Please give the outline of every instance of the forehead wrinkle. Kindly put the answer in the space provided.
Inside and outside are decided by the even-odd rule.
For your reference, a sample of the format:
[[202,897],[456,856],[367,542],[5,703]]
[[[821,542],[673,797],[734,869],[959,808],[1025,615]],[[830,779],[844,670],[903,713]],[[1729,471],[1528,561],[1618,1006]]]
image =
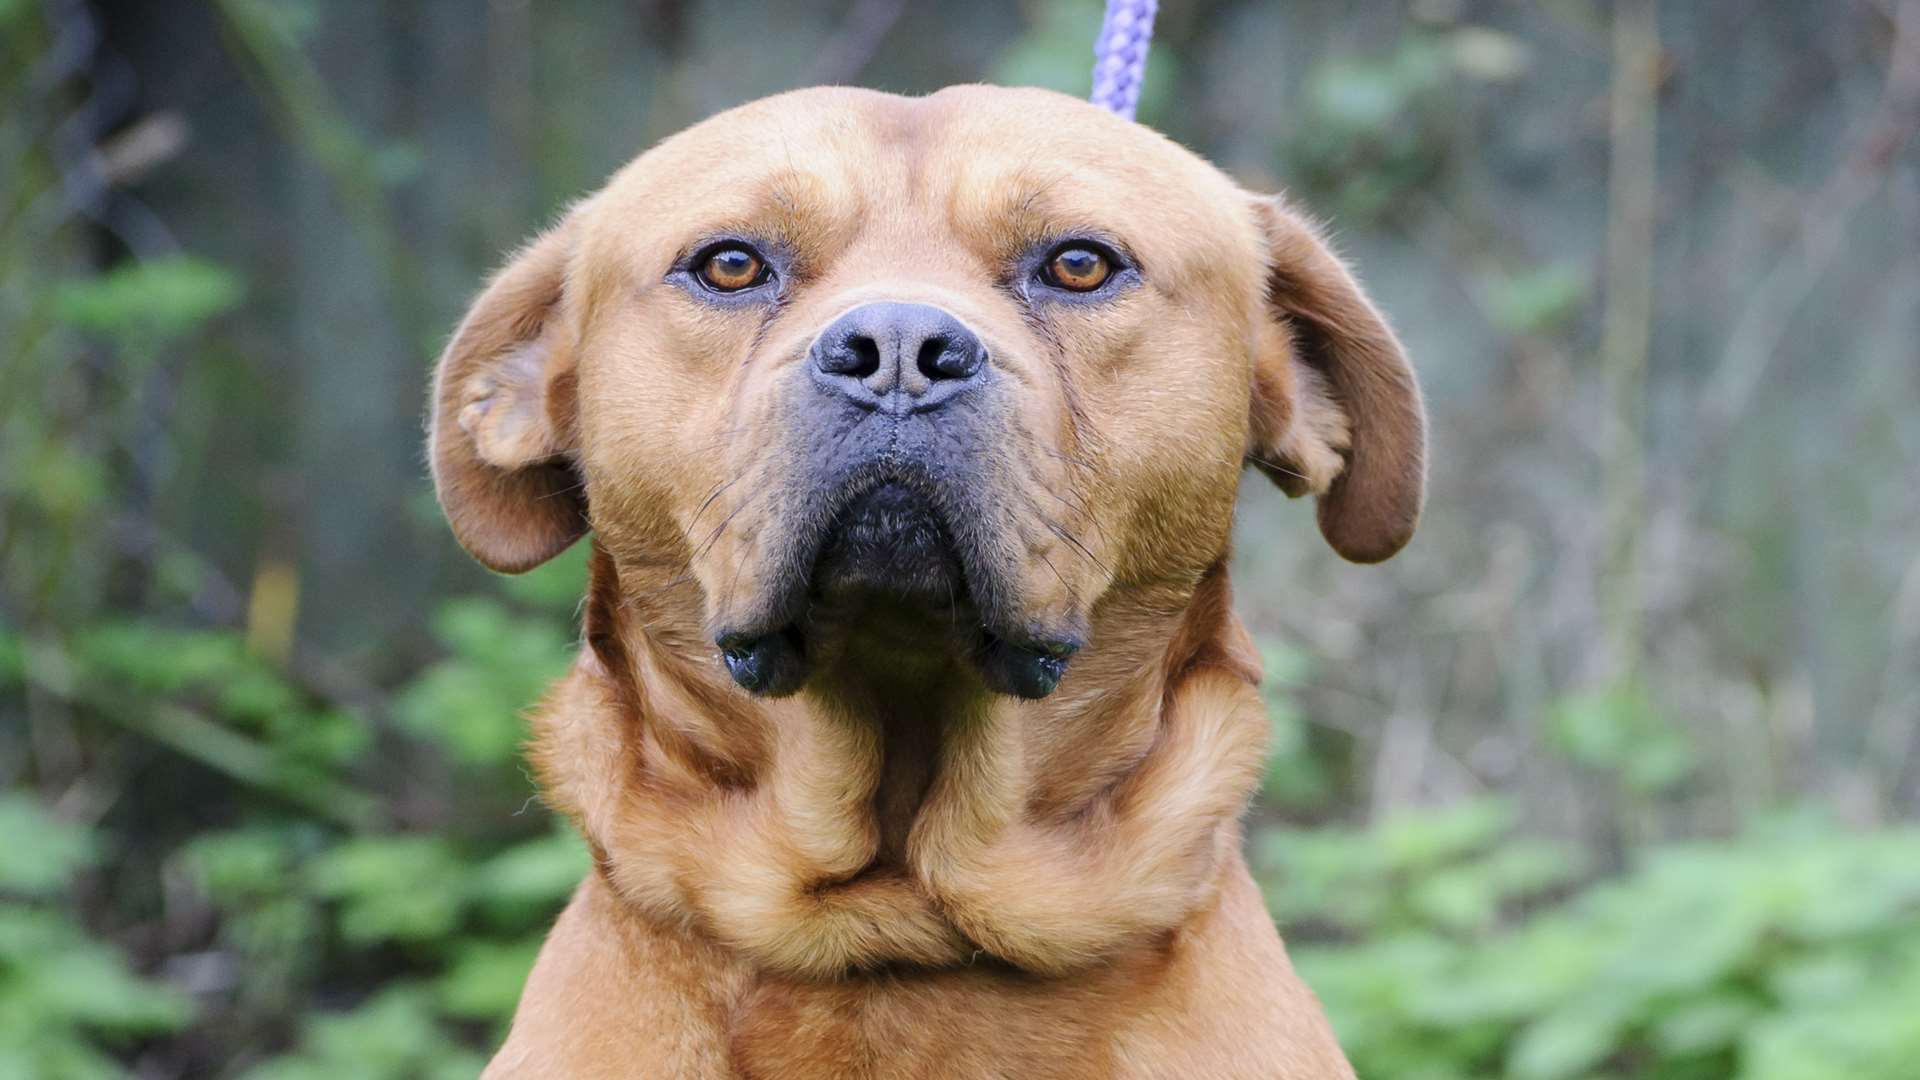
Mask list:
[[757,220],[765,222],[784,232],[801,231],[811,221],[830,216],[830,190],[826,181],[813,174],[791,169],[768,176],[753,200],[749,214]]
[[926,193],[927,181],[935,172],[929,165],[929,159],[950,124],[952,109],[947,102],[931,98],[902,98],[889,100],[884,107],[873,109],[868,113],[866,127],[877,149],[899,167],[907,201],[918,203]]
[[1119,232],[1119,224],[1108,215],[1087,212],[1083,207],[1111,205],[1111,200],[1098,199],[1083,183],[1075,190],[1069,184],[1074,178],[1070,170],[1049,170],[1043,174],[1031,164],[1000,175],[981,175],[977,171],[958,178],[947,202],[948,226],[960,234],[980,238],[996,257],[1003,258],[1068,231],[1092,229],[1101,232]]
[[801,168],[781,168],[761,178],[742,202],[740,211],[721,217],[709,231],[735,231],[785,245],[802,264],[810,264],[830,253],[836,236],[843,234],[846,222],[861,215],[864,197],[857,188],[835,184],[826,178]]

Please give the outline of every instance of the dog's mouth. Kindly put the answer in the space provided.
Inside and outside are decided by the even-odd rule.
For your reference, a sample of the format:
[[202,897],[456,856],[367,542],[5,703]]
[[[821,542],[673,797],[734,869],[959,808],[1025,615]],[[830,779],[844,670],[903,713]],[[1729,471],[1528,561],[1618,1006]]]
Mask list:
[[795,613],[772,629],[735,628],[716,636],[722,659],[736,684],[763,697],[796,692],[808,677],[822,640],[863,628],[848,623],[901,625],[901,615],[920,620],[938,646],[961,653],[989,690],[1030,699],[1044,698],[1056,688],[1080,643],[1077,638],[1013,628],[1012,621],[997,616],[996,587],[984,560],[958,543],[952,514],[925,484],[897,478],[882,478],[849,488],[811,544],[810,570],[792,576],[784,609]]

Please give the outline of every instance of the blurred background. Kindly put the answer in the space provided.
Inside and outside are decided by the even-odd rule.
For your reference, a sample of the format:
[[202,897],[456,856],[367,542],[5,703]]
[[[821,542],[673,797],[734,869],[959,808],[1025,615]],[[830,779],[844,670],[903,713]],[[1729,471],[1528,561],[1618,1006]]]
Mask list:
[[[1433,406],[1433,497],[1420,537],[1385,567],[1345,566],[1317,540],[1310,510],[1250,481],[1238,533],[1238,600],[1268,652],[1276,751],[1247,842],[1282,929],[1366,1079],[1912,1080],[1920,1060],[1920,109],[1920,0],[1167,0],[1141,117],[1259,188],[1286,190],[1322,216],[1411,346]],[[581,551],[521,580],[489,577],[459,552],[435,509],[420,450],[427,372],[466,301],[501,255],[649,143],[723,107],[792,86],[843,81],[910,93],[975,79],[1086,92],[1098,0],[971,3],[639,0],[630,3],[0,0],[0,1077],[471,1077],[500,1032],[546,925],[587,865],[579,844],[539,804],[518,756],[522,714],[573,646]]]

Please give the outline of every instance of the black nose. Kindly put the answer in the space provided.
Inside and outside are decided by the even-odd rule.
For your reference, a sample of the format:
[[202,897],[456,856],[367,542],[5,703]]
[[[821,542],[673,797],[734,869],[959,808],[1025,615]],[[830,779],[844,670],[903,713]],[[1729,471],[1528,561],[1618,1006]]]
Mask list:
[[987,357],[985,345],[957,317],[933,305],[898,302],[874,302],[857,307],[836,319],[816,338],[811,355],[813,374],[818,385],[866,407],[918,411],[936,408],[979,380]]

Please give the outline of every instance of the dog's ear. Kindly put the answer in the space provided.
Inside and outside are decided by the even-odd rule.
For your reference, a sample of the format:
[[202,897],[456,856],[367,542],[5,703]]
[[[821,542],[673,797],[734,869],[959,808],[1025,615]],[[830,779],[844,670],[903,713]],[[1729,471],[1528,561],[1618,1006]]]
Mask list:
[[519,251],[479,295],[437,363],[428,448],[438,498],[459,542],[480,562],[497,571],[517,573],[533,568],[567,548],[587,530],[586,500],[574,462],[575,366],[569,329],[563,316],[573,229],[565,222]]
[[1375,563],[1396,554],[1412,536],[1423,506],[1425,483],[1425,414],[1417,379],[1397,339],[1344,264],[1307,222],[1277,199],[1255,197],[1252,208],[1267,243],[1266,310],[1255,357],[1248,458],[1290,496],[1317,495],[1319,525],[1326,540],[1342,556],[1354,562]]

